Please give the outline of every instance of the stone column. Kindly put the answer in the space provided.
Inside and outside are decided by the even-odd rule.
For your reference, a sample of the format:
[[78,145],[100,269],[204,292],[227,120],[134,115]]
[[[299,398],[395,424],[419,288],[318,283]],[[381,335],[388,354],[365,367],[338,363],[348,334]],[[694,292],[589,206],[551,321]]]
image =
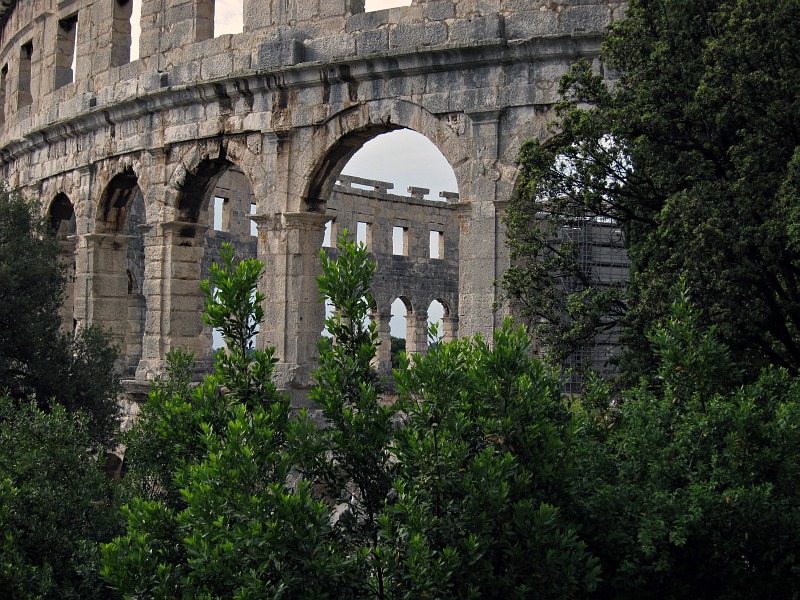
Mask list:
[[204,236],[207,226],[189,222],[171,221],[155,226],[143,226],[145,261],[143,292],[147,308],[142,347],[142,356],[136,374],[137,380],[148,381],[164,371],[167,352],[183,346],[195,353],[198,369],[204,369],[210,365],[212,355],[210,334],[202,320],[203,301],[199,286],[201,279],[201,265],[204,252]]
[[451,314],[450,316],[445,315],[443,318],[443,330],[442,343],[448,343],[458,338],[458,324],[459,318],[455,315]]
[[184,347],[194,352],[200,368],[204,368],[212,357],[210,333],[202,322],[203,300],[199,287],[201,280],[201,266],[205,248],[204,235],[209,226],[188,222],[172,221],[162,224],[164,249],[163,264],[164,269],[162,283],[163,313],[162,317],[164,346],[165,354],[176,347]]
[[311,372],[316,366],[316,346],[324,325],[324,306],[319,300],[316,278],[321,272],[318,253],[323,241],[324,226],[329,217],[318,213],[296,212],[255,217],[259,230],[259,259],[265,262],[268,275],[262,281],[262,291],[265,295],[265,322],[257,341],[259,347],[274,346],[279,362],[276,368],[276,382],[282,390],[305,390],[311,385]]
[[494,327],[493,308],[496,290],[494,283],[498,277],[496,270],[496,254],[497,240],[495,203],[497,192],[497,182],[500,178],[497,162],[499,154],[499,126],[501,111],[496,110],[468,111],[472,124],[471,132],[473,152],[470,185],[466,195],[468,201],[460,207],[459,282],[459,336],[470,336],[480,333],[491,341]]
[[427,315],[426,311],[416,309],[413,313],[407,315],[407,329],[406,352],[409,354],[426,354],[428,349],[427,320]]
[[376,317],[377,327],[377,331],[379,344],[376,357],[377,361],[376,369],[380,374],[385,375],[391,373],[392,366],[391,363],[391,332],[390,327],[391,313],[382,312]]
[[164,241],[163,228],[154,226],[144,225],[139,227],[143,237],[145,260],[142,292],[145,298],[146,312],[142,346],[142,355],[136,374],[136,379],[142,382],[151,381],[158,375],[164,373],[165,359],[164,341],[162,335],[166,318],[165,309],[167,298],[165,294],[165,281],[169,266],[165,259],[170,254]]
[[75,296],[76,274],[76,248],[78,237],[73,234],[65,239],[59,239],[59,262],[65,267],[66,273],[66,281],[64,301],[61,310],[62,329],[66,332],[72,332],[74,328],[75,318]]

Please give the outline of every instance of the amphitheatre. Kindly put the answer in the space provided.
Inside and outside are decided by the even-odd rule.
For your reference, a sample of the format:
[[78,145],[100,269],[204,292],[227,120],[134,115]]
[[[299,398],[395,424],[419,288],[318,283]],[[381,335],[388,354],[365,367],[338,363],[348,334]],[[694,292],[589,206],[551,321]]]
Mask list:
[[[622,17],[623,2],[584,0],[414,0],[410,6],[365,13],[363,0],[244,0],[243,33],[214,36],[215,0],[141,0],[139,59],[131,60],[133,0],[2,0],[0,7],[0,178],[37,201],[59,235],[63,258],[71,272],[62,319],[68,329],[96,323],[110,330],[121,350],[120,367],[131,394],[145,387],[164,367],[167,352],[187,345],[206,366],[212,355],[212,332],[202,323],[199,285],[224,240],[264,262],[265,321],[256,344],[276,347],[278,385],[298,397],[309,386],[324,315],[315,280],[320,270],[318,253],[326,234],[362,229],[378,263],[374,315],[383,341],[379,364],[388,364],[390,305],[400,297],[408,310],[408,350],[425,352],[427,308],[434,299],[444,307],[444,336],[491,335],[509,309],[496,306],[500,294],[496,285],[508,263],[501,217],[518,178],[515,159],[525,139],[546,137],[561,75],[579,58],[597,61],[602,29]],[[454,170],[459,189],[438,202],[423,199],[424,189],[401,197],[385,182],[341,176],[344,165],[366,141],[399,128],[413,129],[435,144]],[[402,248],[393,248],[392,233],[402,232]],[[431,253],[429,239],[436,238],[439,251]]]

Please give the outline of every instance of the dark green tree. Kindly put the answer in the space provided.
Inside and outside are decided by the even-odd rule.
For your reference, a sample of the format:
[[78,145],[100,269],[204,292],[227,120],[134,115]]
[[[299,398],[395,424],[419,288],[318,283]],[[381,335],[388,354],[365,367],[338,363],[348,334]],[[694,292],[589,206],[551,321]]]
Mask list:
[[376,265],[364,245],[349,241],[346,229],[337,242],[338,253],[335,258],[329,257],[324,249],[320,253],[323,273],[318,279],[319,292],[323,298],[329,298],[335,309],[325,323],[331,338],[323,337],[319,344],[319,369],[314,373],[315,385],[308,396],[319,408],[325,423],[305,441],[303,472],[308,479],[317,483],[320,495],[330,505],[337,506],[336,532],[345,553],[355,559],[360,571],[356,594],[383,599],[389,597],[379,537],[378,517],[392,488],[395,470],[392,452],[398,408],[383,399],[384,385],[373,366],[378,344],[376,325],[369,320],[372,300],[370,293]]
[[57,403],[44,412],[33,403],[20,402],[4,395],[0,399],[0,587],[3,597],[11,600],[46,599],[104,599],[117,597],[100,578],[100,542],[110,540],[119,530],[118,509],[114,501],[114,484],[102,471],[104,453],[98,450],[88,451],[92,446],[85,414],[69,414]]
[[381,514],[381,531],[395,598],[586,598],[598,583],[599,563],[578,535],[577,524],[566,519],[560,507],[569,502],[574,466],[572,458],[576,432],[575,423],[561,395],[559,379],[530,357],[530,338],[507,320],[490,345],[479,337],[432,346],[427,355],[394,371],[407,421],[397,436],[396,449],[398,476],[394,486],[396,497]]
[[727,348],[718,341],[715,328],[704,329],[699,312],[691,306],[684,290],[671,308],[671,316],[647,336],[658,365],[652,384],[645,381],[624,393],[620,406],[610,409],[608,391],[594,390],[595,397],[586,398],[578,417],[586,437],[576,446],[573,501],[567,511],[578,522],[591,550],[601,558],[604,578],[598,591],[599,598],[735,598],[798,598],[800,539],[796,534],[800,518],[800,435],[797,424],[800,413],[800,382],[782,369],[766,369],[748,386],[737,385],[738,371]]
[[[507,292],[536,320],[545,322],[539,333],[547,344],[568,351],[621,319],[626,331],[622,371],[630,383],[655,368],[645,335],[652,323],[667,316],[677,281],[684,277],[707,324],[716,323],[721,340],[729,347],[735,361],[755,365],[779,364],[795,374],[800,367],[800,247],[797,242],[800,223],[800,5],[792,0],[630,0],[625,19],[611,27],[602,45],[602,69],[584,62],[576,65],[560,83],[562,98],[550,140],[528,142],[520,156],[522,175],[519,193],[510,210],[509,231],[517,264],[506,277]],[[554,231],[596,218],[613,220],[621,226],[633,265],[626,290],[602,287],[593,273],[580,272],[570,248],[550,243]],[[565,274],[578,282],[574,288],[557,288],[558,277]]]
[[48,226],[41,217],[35,204],[24,200],[16,193],[2,189],[0,193],[0,324],[0,389],[22,402],[34,397],[38,406],[46,410],[53,401],[60,403],[69,413],[83,411],[92,441],[110,445],[118,427],[118,377],[113,369],[117,354],[106,335],[91,326],[74,335],[59,331],[61,323],[59,312],[63,299],[65,274],[58,257],[57,243]]

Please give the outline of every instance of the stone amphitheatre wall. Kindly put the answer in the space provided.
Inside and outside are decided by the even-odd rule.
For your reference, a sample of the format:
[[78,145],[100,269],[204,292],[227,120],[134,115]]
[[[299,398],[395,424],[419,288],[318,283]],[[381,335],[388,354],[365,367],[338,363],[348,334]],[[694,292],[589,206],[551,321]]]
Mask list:
[[[201,323],[197,283],[223,233],[213,231],[213,199],[236,190],[248,221],[239,234],[268,266],[262,286],[268,323],[256,343],[277,347],[279,384],[300,391],[307,385],[323,318],[316,298],[317,252],[335,206],[342,167],[367,139],[398,128],[410,128],[428,137],[449,161],[458,182],[459,202],[445,205],[458,227],[444,235],[445,260],[457,260],[455,287],[411,258],[396,261],[396,272],[409,267],[415,278],[439,284],[459,335],[491,334],[504,313],[492,311],[497,297],[495,283],[508,263],[500,218],[517,180],[516,156],[524,139],[546,137],[559,78],[573,61],[584,57],[603,70],[597,59],[601,30],[622,16],[623,2],[602,0],[415,0],[410,7],[365,13],[362,0],[244,0],[244,32],[213,37],[214,0],[142,0],[140,58],[131,62],[131,0],[3,0],[0,11],[0,178],[39,201],[61,236],[64,259],[75,267],[63,323],[77,328],[95,322],[112,330],[123,350],[124,367],[132,380],[143,384],[162,370],[166,352],[179,345],[190,346],[203,358],[209,357],[208,336]],[[359,214],[382,210],[362,194]],[[250,205],[258,237],[249,239]],[[425,310],[413,305],[415,320]],[[409,224],[417,217],[408,204]]]

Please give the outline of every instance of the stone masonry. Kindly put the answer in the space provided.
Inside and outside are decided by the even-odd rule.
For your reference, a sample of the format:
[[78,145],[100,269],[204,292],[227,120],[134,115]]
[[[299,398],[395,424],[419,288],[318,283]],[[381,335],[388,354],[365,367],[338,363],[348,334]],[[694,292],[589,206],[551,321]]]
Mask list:
[[[244,0],[244,33],[214,37],[214,0],[142,0],[139,60],[130,61],[132,0],[4,0],[0,5],[0,177],[36,200],[59,232],[65,261],[75,266],[63,319],[67,328],[96,323],[111,329],[122,349],[121,365],[133,385],[143,385],[163,370],[166,352],[187,345],[204,361],[210,354],[210,336],[201,321],[198,283],[221,240],[236,237],[267,265],[262,283],[267,318],[256,343],[277,347],[279,384],[298,393],[308,386],[324,315],[317,298],[318,252],[329,220],[341,229],[348,220],[371,225],[373,250],[382,265],[375,317],[385,338],[387,303],[400,296],[409,308],[411,349],[425,350],[419,329],[430,299],[440,299],[448,312],[449,335],[491,334],[505,312],[493,310],[497,297],[496,283],[508,262],[500,218],[518,177],[514,158],[525,139],[546,137],[558,80],[572,62],[583,57],[602,70],[597,57],[602,29],[622,16],[623,2],[608,0],[414,0],[410,7],[364,13],[363,0]],[[459,194],[442,203],[390,198],[380,186],[358,193],[340,173],[347,161],[368,139],[400,127],[416,130],[434,143],[454,168]],[[382,256],[388,242],[381,228],[390,222],[409,230],[406,256]],[[442,233],[442,259],[426,259],[429,230]],[[359,200],[352,210],[340,199],[348,194]],[[250,219],[258,224],[251,240]],[[214,212],[222,221],[215,230]]]

